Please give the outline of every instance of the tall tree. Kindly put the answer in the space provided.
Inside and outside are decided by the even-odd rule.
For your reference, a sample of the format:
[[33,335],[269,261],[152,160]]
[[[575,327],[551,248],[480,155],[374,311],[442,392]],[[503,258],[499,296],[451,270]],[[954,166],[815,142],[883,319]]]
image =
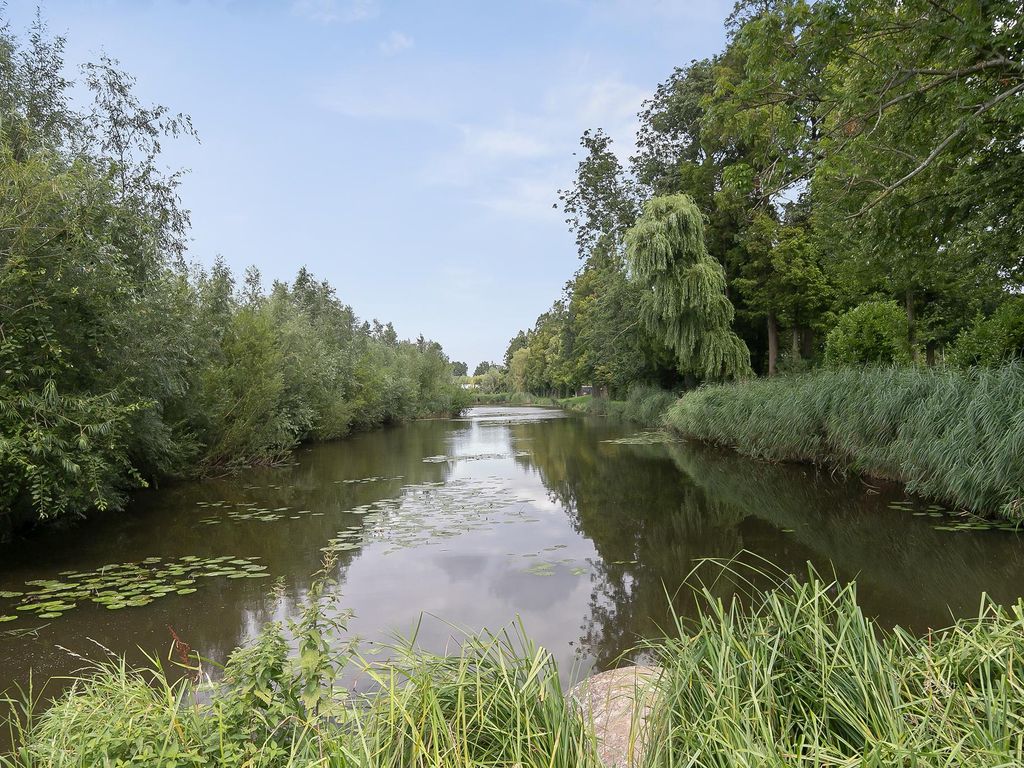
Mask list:
[[643,213],[626,235],[627,260],[633,276],[645,289],[641,302],[641,313],[649,330],[674,352],[680,371],[710,380],[742,377],[750,374],[749,350],[732,329],[734,309],[725,293],[725,277],[723,267],[709,255],[705,245],[703,217],[692,199],[685,195],[654,197],[645,203]]
[[586,153],[577,166],[575,182],[570,190],[559,190],[559,198],[566,216],[566,222],[575,234],[579,258],[585,259],[598,250],[606,255],[620,255],[624,244],[625,231],[633,224],[639,209],[637,188],[612,150],[612,139],[600,129],[585,131],[579,141]]

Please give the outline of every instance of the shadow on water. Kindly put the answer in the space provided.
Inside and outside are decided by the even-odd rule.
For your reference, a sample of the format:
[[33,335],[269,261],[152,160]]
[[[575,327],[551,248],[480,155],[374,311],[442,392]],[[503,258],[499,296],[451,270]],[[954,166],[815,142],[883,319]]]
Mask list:
[[[937,519],[890,507],[904,496],[896,487],[873,488],[855,479],[835,479],[806,467],[769,465],[689,443],[635,444],[609,442],[637,431],[630,427],[533,408],[478,408],[462,419],[426,421],[300,450],[292,466],[246,471],[230,477],[185,483],[138,495],[128,512],[91,521],[71,530],[44,532],[1,550],[0,591],[25,591],[27,582],[124,562],[227,555],[257,559],[280,584],[280,599],[269,596],[272,579],[199,578],[194,594],[170,594],[142,607],[111,610],[86,600],[51,622],[20,616],[0,626],[0,689],[25,680],[31,667],[38,679],[68,673],[82,665],[68,650],[93,658],[101,655],[97,643],[118,653],[167,652],[170,625],[204,656],[220,661],[269,619],[294,616],[327,545],[336,553],[341,604],[356,611],[351,629],[371,643],[411,631],[425,612],[471,629],[500,628],[519,614],[534,639],[550,648],[568,676],[611,665],[643,638],[657,636],[673,610],[690,616],[696,608],[693,592],[681,585],[700,560],[749,552],[790,572],[805,573],[807,561],[844,579],[857,578],[863,606],[883,621],[922,631],[975,611],[982,591],[1010,603],[1024,592],[1024,541],[1008,531],[940,532]],[[422,624],[418,640],[433,651],[451,647],[452,628],[438,619]],[[727,597],[737,585],[725,577],[713,583],[715,593]],[[0,615],[15,613],[16,599],[0,599]]]

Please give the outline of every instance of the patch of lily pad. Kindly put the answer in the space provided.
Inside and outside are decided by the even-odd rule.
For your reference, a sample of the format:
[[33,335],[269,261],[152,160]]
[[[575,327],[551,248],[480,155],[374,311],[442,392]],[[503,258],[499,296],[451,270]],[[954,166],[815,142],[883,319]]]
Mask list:
[[226,510],[220,514],[199,519],[200,523],[210,525],[220,524],[226,520],[239,521],[273,522],[283,519],[298,519],[304,516],[322,516],[324,512],[317,512],[307,509],[296,509],[286,506],[272,508],[258,506],[258,502],[243,502],[232,504],[227,502],[207,503],[200,502],[199,506],[214,507]]
[[362,525],[353,524],[341,530],[323,547],[323,551],[335,553],[357,549],[370,543],[381,542],[390,545],[385,554],[400,549],[434,543],[515,518],[518,522],[534,522],[533,518],[523,515],[521,507],[529,501],[520,497],[496,478],[465,478],[442,482],[427,482],[403,487],[398,496],[379,500],[351,508],[346,512],[362,517]]
[[379,482],[385,482],[398,481],[404,479],[404,476],[385,477],[381,476],[375,476],[371,477],[339,480],[332,481],[336,484],[363,484]]
[[954,518],[943,521],[943,524],[933,526],[934,530],[951,532],[976,531],[991,531],[995,530],[1020,533],[1024,531],[1020,524],[1010,521],[991,520],[969,517],[964,518]]
[[540,556],[545,552],[551,552],[566,548],[565,544],[558,544],[544,548],[541,552],[529,553],[522,553],[511,556],[534,559],[540,558],[522,571],[525,573],[537,576],[553,576],[561,568],[568,571],[572,576],[581,576],[591,572],[590,563],[572,558],[564,558],[556,560],[543,558]]
[[622,438],[603,440],[603,443],[623,445],[650,445],[672,443],[679,442],[678,438],[665,431],[643,431]]
[[907,499],[889,502],[887,506],[891,509],[904,512],[908,512],[914,516],[933,518],[937,524],[932,526],[934,530],[948,532],[1004,531],[1009,532],[1024,533],[1024,525],[1016,521],[983,518],[965,513],[959,513],[945,507],[935,504],[924,505],[913,500]]
[[187,556],[169,561],[155,556],[138,562],[112,564],[90,571],[63,571],[54,578],[25,581],[26,591],[0,591],[0,598],[13,604],[0,609],[0,622],[14,621],[21,615],[33,615],[38,619],[53,620],[84,603],[94,603],[112,610],[144,606],[171,594],[186,595],[195,593],[198,580],[204,578],[267,578],[266,566],[255,562],[259,558],[224,555],[215,557]]
[[428,456],[421,460],[425,463],[450,463],[471,461],[492,460],[502,460],[512,458],[514,454],[498,453],[479,453],[481,454],[442,455]]

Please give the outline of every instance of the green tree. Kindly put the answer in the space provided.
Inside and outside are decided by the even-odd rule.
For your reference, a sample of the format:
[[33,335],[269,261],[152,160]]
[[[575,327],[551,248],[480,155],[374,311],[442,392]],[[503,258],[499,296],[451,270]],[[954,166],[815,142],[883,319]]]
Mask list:
[[766,323],[768,338],[767,375],[775,375],[778,361],[780,326],[789,326],[792,336],[791,353],[795,358],[801,355],[803,335],[817,325],[830,300],[830,289],[814,242],[803,226],[780,223],[765,212],[757,212],[744,235],[745,247],[748,257],[734,283],[745,297],[748,310],[762,316]]
[[482,375],[492,368],[499,367],[494,363],[486,361],[483,361],[478,364],[474,370],[473,375],[478,376]]
[[895,301],[870,301],[859,305],[841,316],[836,325],[827,336],[825,350],[826,361],[834,365],[881,364],[905,364],[910,362],[911,356],[908,344],[907,323],[906,315]]
[[750,373],[748,348],[732,329],[734,310],[725,293],[724,269],[708,253],[704,243],[702,216],[691,198],[683,194],[651,198],[644,206],[644,211],[626,237],[628,263],[634,277],[644,289],[640,310],[648,329],[674,352],[680,371],[709,380],[744,377]]
[[587,383],[599,388],[607,388],[614,396],[622,396],[636,381],[657,381],[663,367],[673,368],[671,357],[665,350],[656,350],[639,312],[643,290],[638,283],[629,280],[623,270],[603,259],[590,259],[585,267],[572,282],[568,309],[574,338],[572,379],[576,385]]
[[527,345],[528,341],[527,335],[525,331],[521,330],[510,340],[503,359],[506,369],[511,365],[511,361],[516,351],[523,348]]
[[558,195],[569,227],[575,234],[579,258],[584,259],[594,252],[620,255],[624,246],[625,232],[635,221],[639,208],[638,192],[635,183],[624,171],[623,167],[611,148],[612,140],[602,129],[584,131],[579,143],[585,151],[583,159],[578,164],[574,183],[571,189],[559,191]]
[[511,363],[508,368],[508,378],[511,391],[523,393],[528,391],[526,373],[529,355],[529,351],[527,347],[521,347],[512,354]]
[[1024,357],[1024,297],[1017,295],[1007,299],[988,318],[980,314],[972,324],[961,332],[949,351],[947,358],[953,365],[964,367],[973,365],[996,366],[1014,358]]

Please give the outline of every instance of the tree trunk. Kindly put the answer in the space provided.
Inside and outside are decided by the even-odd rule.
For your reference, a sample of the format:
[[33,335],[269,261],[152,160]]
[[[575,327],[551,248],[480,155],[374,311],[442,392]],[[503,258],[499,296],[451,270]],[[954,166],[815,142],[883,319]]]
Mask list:
[[908,342],[910,346],[911,357],[914,363],[918,363],[918,353],[916,341],[916,319],[914,305],[914,295],[911,288],[906,291],[905,303],[908,323]]
[[791,352],[794,359],[799,359],[801,356],[800,346],[801,334],[801,329],[797,326],[793,326],[791,333]]
[[768,344],[768,377],[776,375],[777,360],[778,354],[778,326],[777,319],[774,312],[769,312],[767,316]]
[[813,328],[804,328],[802,335],[802,357],[809,359],[813,357],[814,353],[814,346],[815,336]]

